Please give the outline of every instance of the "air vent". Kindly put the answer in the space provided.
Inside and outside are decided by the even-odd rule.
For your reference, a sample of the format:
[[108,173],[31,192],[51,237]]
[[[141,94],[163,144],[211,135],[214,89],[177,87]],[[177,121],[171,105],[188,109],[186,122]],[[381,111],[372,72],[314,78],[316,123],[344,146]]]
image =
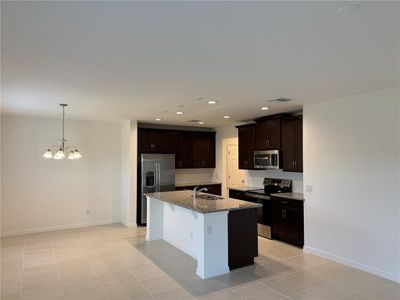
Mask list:
[[276,99],[271,100],[268,102],[277,103],[283,103],[288,102],[293,100],[294,99],[286,98],[278,98]]

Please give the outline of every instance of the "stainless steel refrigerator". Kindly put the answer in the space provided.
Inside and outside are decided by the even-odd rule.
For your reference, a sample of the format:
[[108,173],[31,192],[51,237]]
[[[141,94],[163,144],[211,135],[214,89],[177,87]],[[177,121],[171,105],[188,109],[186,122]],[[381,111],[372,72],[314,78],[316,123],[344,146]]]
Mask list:
[[144,194],[147,193],[170,191],[175,190],[175,154],[141,154],[138,165],[138,183],[137,224],[141,226],[146,225],[147,220],[147,201]]

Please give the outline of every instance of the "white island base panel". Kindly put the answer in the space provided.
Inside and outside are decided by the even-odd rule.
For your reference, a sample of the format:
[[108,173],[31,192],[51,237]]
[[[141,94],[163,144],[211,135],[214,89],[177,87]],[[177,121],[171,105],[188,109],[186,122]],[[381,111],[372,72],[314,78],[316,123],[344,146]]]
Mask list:
[[208,213],[200,213],[147,196],[147,225],[146,240],[150,241],[163,239],[192,257],[197,260],[197,267],[196,274],[203,279],[209,278],[225,274],[230,272],[228,264],[228,211],[223,211]]

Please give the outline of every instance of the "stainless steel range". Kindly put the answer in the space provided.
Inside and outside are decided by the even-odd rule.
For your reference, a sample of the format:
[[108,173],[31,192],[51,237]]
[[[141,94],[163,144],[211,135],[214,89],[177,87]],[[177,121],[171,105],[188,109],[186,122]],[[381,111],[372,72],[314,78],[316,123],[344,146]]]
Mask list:
[[271,239],[272,208],[271,199],[270,195],[274,193],[287,192],[292,192],[292,181],[287,179],[264,178],[263,184],[265,189],[250,190],[245,193],[246,199],[248,201],[258,203],[264,206],[261,208],[257,209],[258,233],[261,236]]

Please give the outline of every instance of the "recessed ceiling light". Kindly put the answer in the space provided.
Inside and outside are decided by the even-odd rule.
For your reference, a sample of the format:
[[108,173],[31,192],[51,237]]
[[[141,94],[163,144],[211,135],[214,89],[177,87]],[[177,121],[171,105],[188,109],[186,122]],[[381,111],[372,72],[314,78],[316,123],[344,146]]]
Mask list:
[[156,118],[155,121],[162,121],[162,119],[160,118]]
[[225,119],[229,119],[231,117],[229,115],[225,115],[224,117]]
[[210,100],[206,103],[211,104],[215,104],[218,102],[214,100]]
[[269,107],[261,107],[261,110],[269,110]]
[[341,15],[350,15],[356,13],[360,8],[360,6],[356,4],[348,4],[350,5],[345,5],[337,9],[336,14]]
[[176,114],[179,115],[183,115],[185,113],[182,111],[177,111]]
[[203,121],[199,121],[199,122],[197,123],[201,125],[205,123]]

